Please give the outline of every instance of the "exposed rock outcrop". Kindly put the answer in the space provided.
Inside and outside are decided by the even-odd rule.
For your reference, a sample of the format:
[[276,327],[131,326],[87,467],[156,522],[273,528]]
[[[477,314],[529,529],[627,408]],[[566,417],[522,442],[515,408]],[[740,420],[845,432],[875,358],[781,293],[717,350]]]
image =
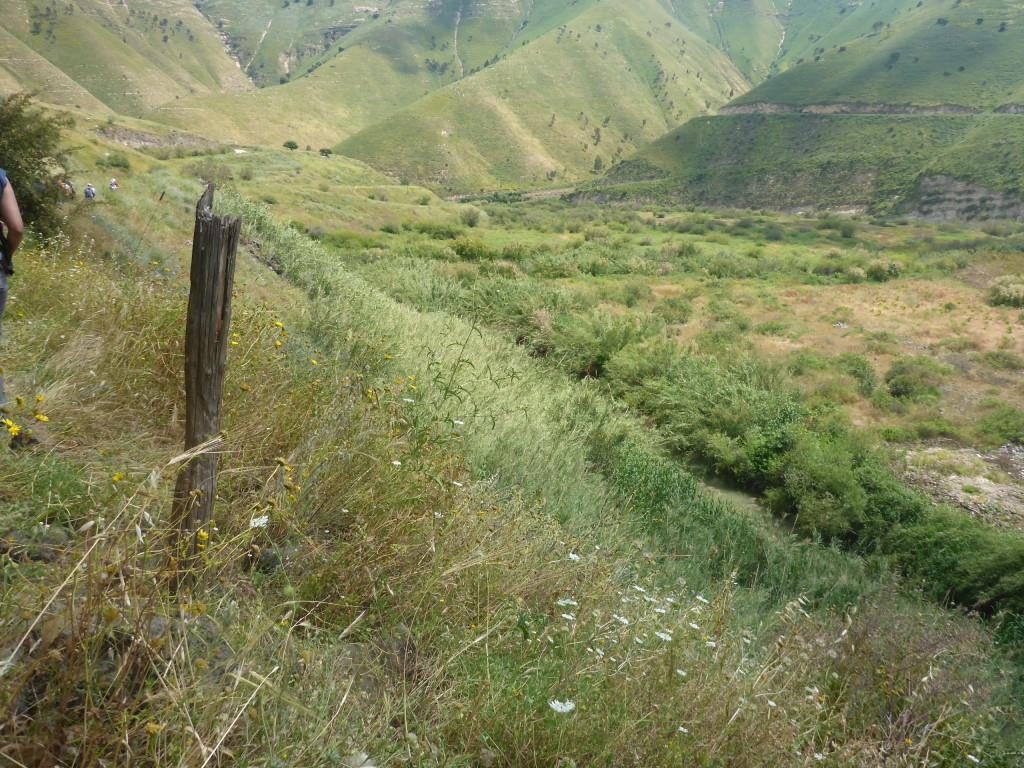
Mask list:
[[989,189],[945,175],[921,176],[914,193],[909,198],[905,208],[908,213],[932,221],[949,221],[960,220],[975,221],[1001,219],[1024,219],[1024,201],[1019,195]]

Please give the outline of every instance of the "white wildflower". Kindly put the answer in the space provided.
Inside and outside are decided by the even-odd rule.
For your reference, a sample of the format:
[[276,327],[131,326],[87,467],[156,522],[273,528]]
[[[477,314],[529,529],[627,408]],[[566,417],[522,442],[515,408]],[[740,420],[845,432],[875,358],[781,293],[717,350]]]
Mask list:
[[706,646],[710,648],[717,648],[717,642],[712,640],[708,640],[707,642],[706,640]]
[[660,615],[664,615],[667,614],[667,610],[659,607],[654,609],[654,612]]
[[395,466],[398,467],[402,466],[402,462],[399,460],[394,460],[390,463]]
[[269,524],[269,515],[260,515],[262,516],[255,517],[251,519],[249,525],[250,529],[261,528],[267,528]]
[[767,700],[767,703],[770,708],[776,708],[777,706],[776,702],[772,700],[768,699],[770,700]]
[[576,615],[569,613],[564,613],[560,615],[564,619],[570,622],[576,622]]
[[411,398],[402,398],[402,402],[409,404],[414,404],[415,400]]
[[683,726],[679,726],[677,730],[679,734],[680,733],[684,735],[689,734],[689,730],[685,727]]
[[666,631],[655,631],[655,636],[662,640],[666,642],[672,641],[672,635]]
[[452,485],[459,488],[463,488],[464,484],[457,481],[451,481]]
[[550,708],[557,713],[564,714],[570,713],[574,711],[576,707],[575,703],[571,700],[563,701],[553,699],[548,702]]
[[681,677],[687,677],[687,673],[688,674],[685,670],[676,668],[675,672],[676,674]]
[[640,593],[645,593],[646,589],[638,585],[633,585],[632,589]]
[[623,626],[628,626],[630,623],[628,619],[622,616],[617,614],[613,614],[613,618]]
[[706,605],[710,605],[710,601],[706,599],[706,598],[699,594],[697,596],[696,594],[696,599],[700,602]]
[[561,607],[578,607],[578,603],[574,599],[568,598],[562,598],[557,601],[556,604]]
[[456,426],[464,426],[465,422],[461,420],[453,420],[453,424]]
[[823,753],[817,752],[815,753],[814,754],[814,759],[818,761],[822,761],[825,759],[825,755]]
[[981,760],[972,754],[969,754],[966,756],[969,761],[975,764],[980,764]]
[[581,556],[574,552],[569,552],[568,558],[570,561],[577,562],[581,561]]
[[692,629],[695,630],[699,631],[700,630],[700,626],[693,622],[689,622],[688,626]]

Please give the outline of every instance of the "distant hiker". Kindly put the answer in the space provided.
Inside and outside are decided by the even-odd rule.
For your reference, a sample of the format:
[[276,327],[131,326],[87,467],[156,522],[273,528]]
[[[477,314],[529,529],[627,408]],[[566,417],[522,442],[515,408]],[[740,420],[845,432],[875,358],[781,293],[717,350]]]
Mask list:
[[[13,257],[23,238],[24,226],[20,211],[14,191],[8,180],[4,170],[0,168],[0,230],[0,336],[2,336],[2,321],[7,297],[9,276],[14,275]],[[6,404],[2,370],[0,370],[0,407]]]
[[110,190],[115,191],[119,189],[119,185],[116,178],[111,178],[109,185]]
[[84,188],[84,197],[89,200],[95,199],[96,195],[96,191],[95,187],[91,183],[87,183]]

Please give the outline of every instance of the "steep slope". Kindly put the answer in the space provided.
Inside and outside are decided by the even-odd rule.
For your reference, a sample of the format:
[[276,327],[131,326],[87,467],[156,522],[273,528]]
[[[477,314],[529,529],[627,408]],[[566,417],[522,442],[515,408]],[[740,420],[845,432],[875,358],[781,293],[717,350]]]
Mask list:
[[423,181],[451,192],[581,179],[611,164],[692,116],[704,113],[746,87],[746,80],[722,53],[685,27],[654,0],[629,3],[597,4],[534,40],[524,42],[480,73],[443,88],[338,145],[338,150],[407,179]]
[[712,45],[724,51],[743,74],[755,84],[769,75],[785,36],[787,0],[723,0],[713,3],[703,0],[669,0],[674,15]]
[[[895,1],[888,0],[889,9],[862,6],[815,43],[816,56],[773,78],[736,100],[736,104],[765,103],[805,104],[843,102],[934,105],[955,104],[976,107],[992,107],[1020,100],[1024,87],[1024,15],[1018,6],[998,0],[978,0],[940,5],[933,3],[922,4],[901,13],[892,13]],[[872,27],[863,26],[873,18]]]
[[140,6],[116,5],[100,0],[77,0],[70,2],[19,0],[6,0],[0,33],[0,63],[12,88],[41,90],[45,99],[55,103],[100,108],[98,103],[123,114],[137,115],[148,108],[167,101],[203,93],[245,92],[252,87],[225,50],[216,31],[187,0],[161,0]]
[[[563,0],[542,0],[529,4],[513,0],[441,0],[393,2],[381,8],[336,2],[337,16],[331,26],[315,27],[325,16],[258,2],[251,13],[237,0],[212,0],[202,5],[207,14],[229,14],[234,21],[222,21],[226,30],[239,30],[247,18],[250,31],[238,37],[231,36],[247,71],[258,74],[270,68],[267,57],[286,64],[292,81],[242,96],[200,98],[168,103],[151,113],[151,118],[185,128],[200,118],[209,134],[224,140],[276,144],[289,139],[316,147],[333,144],[384,119],[428,94],[478,71],[503,54],[593,4],[596,0],[567,3]],[[288,24],[309,23],[302,37],[289,37],[286,45],[276,36],[282,14],[288,17]],[[304,56],[302,39],[320,40]],[[335,36],[337,40],[321,52],[322,41]]]
[[[1020,192],[1024,177],[1024,163],[1012,149],[1024,136],[1024,13],[1019,7],[993,0],[977,0],[945,6],[921,3],[901,11],[891,2],[853,9],[828,34],[813,40],[813,59],[807,60],[793,42],[780,59],[780,67],[793,58],[792,66],[731,102],[715,117],[693,121],[612,170],[600,184],[602,196],[655,196],[697,203],[777,207],[852,207],[883,211],[912,211],[935,217],[995,218],[1024,216]],[[818,28],[834,9],[795,4],[790,30]],[[797,12],[812,16],[800,27]]]

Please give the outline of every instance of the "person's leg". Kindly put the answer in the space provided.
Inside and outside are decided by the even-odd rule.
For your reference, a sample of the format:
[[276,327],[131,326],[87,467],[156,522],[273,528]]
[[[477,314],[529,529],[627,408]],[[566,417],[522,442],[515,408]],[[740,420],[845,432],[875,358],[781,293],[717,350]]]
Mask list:
[[[0,350],[2,350],[3,329],[2,325],[5,306],[7,298],[8,286],[7,276],[2,268],[0,268]],[[6,404],[6,397],[4,387],[2,357],[0,357],[0,408]]]

